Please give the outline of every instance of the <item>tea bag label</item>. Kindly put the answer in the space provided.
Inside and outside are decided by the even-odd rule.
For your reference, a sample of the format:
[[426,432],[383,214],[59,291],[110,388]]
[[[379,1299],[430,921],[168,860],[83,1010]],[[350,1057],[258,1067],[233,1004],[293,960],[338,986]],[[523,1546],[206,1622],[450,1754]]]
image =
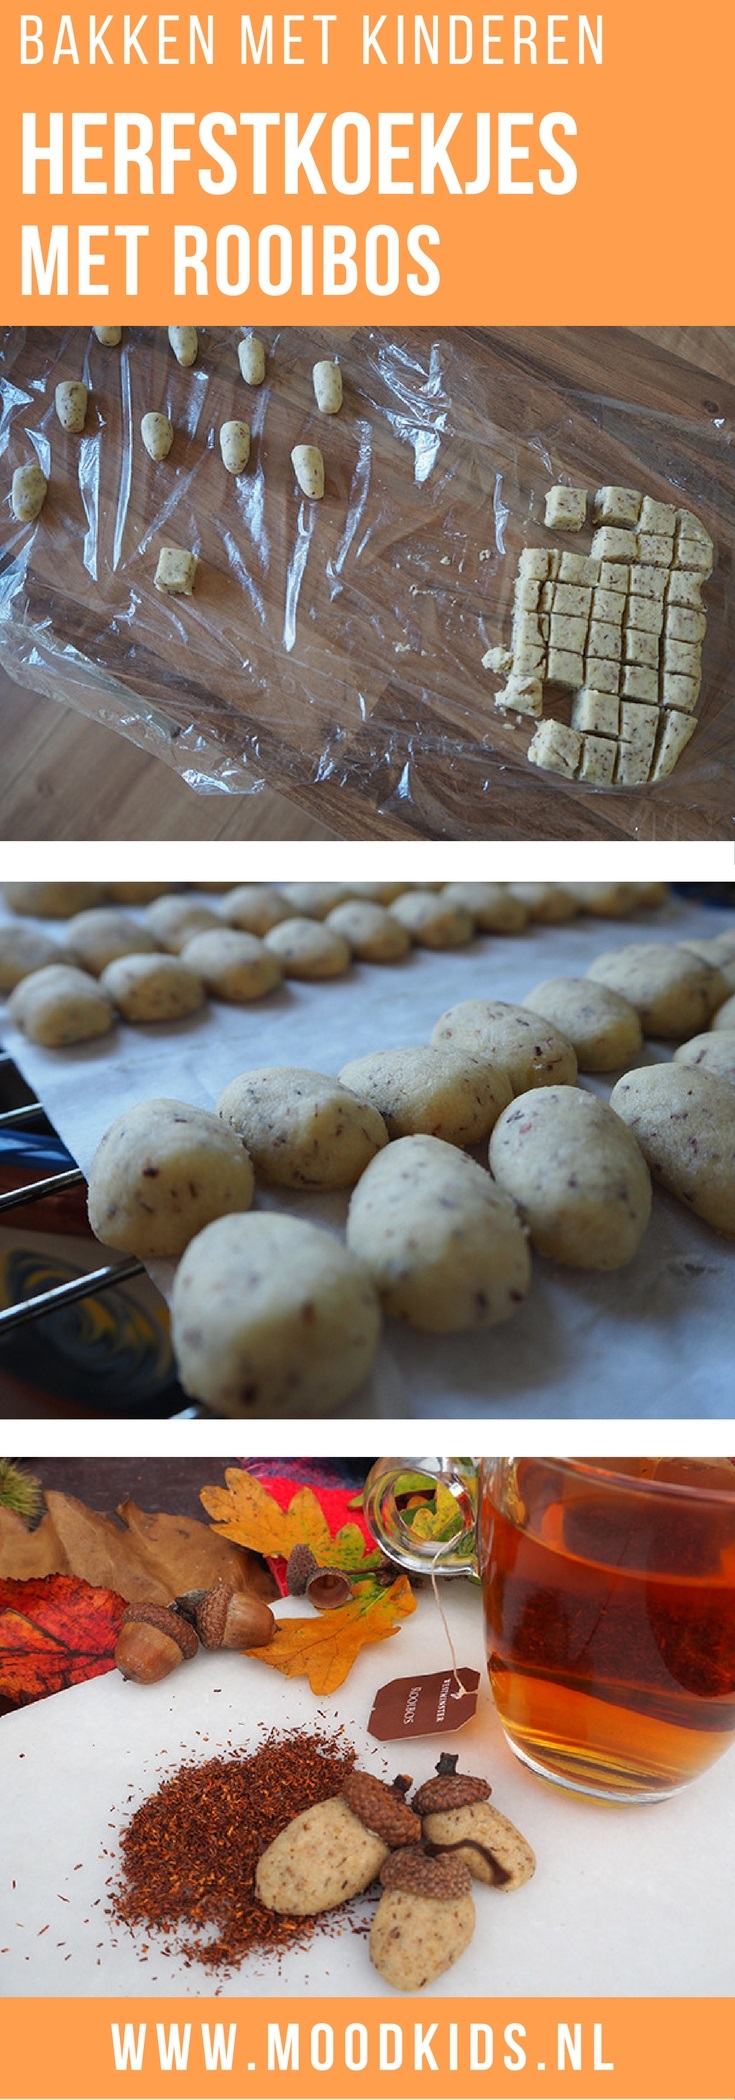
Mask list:
[[369,1718],[368,1731],[380,1741],[394,1741],[446,1732],[451,1733],[464,1726],[475,1714],[481,1673],[471,1668],[449,1668],[425,1676],[419,1674],[389,1681],[379,1690]]

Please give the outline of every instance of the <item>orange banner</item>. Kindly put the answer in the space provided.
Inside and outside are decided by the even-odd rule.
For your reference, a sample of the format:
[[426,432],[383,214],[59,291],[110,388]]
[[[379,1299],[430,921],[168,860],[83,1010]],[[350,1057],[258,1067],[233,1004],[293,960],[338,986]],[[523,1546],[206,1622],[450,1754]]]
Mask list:
[[432,1999],[237,1999],[9,2000],[2,2007],[0,2090],[4,2100],[111,2100],[177,2094],[188,2100],[246,2094],[265,2100],[345,2100],[346,2093],[367,2100],[421,2100],[429,2090],[447,2100],[503,2100],[508,2094],[531,2100],[557,2100],[568,2093],[625,2100],[733,2100],[735,2052],[735,2014],[731,2002],[715,1999],[670,2000]]
[[470,4],[415,10],[331,0],[323,13],[292,13],[220,0],[193,12],[67,8],[59,0],[3,1],[0,147],[3,205],[0,246],[5,322],[85,321],[106,316],[149,324],[312,321],[489,324],[727,324],[735,320],[735,285],[726,242],[733,196],[730,106],[735,37],[731,0],[694,10],[683,0],[610,0],[581,12],[485,12]]

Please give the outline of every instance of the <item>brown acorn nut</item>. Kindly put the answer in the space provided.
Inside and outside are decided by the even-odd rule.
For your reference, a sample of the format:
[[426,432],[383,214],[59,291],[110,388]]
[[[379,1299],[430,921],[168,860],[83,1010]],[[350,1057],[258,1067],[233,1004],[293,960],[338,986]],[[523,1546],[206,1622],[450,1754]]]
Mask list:
[[195,1614],[196,1628],[203,1647],[209,1650],[225,1648],[240,1651],[268,1644],[276,1631],[276,1621],[269,1607],[259,1599],[247,1593],[236,1592],[232,1584],[221,1578],[197,1603]]
[[422,1816],[423,1836],[430,1854],[445,1858],[450,1854],[468,1866],[474,1878],[510,1893],[531,1878],[536,1864],[534,1853],[522,1834],[501,1812],[489,1804],[490,1784],[480,1777],[456,1772],[457,1757],[445,1756],[440,1759],[436,1776],[417,1790],[413,1805]]
[[471,1877],[465,1862],[458,1857],[427,1857],[422,1848],[412,1847],[391,1855],[380,1872],[383,1891],[372,1925],[370,1943],[371,1960],[384,1980],[403,1992],[412,1992],[432,1983],[456,1961],[472,1939],[475,1923],[475,1910],[471,1892]]
[[320,1914],[362,1893],[377,1876],[393,1845],[419,1841],[420,1821],[406,1806],[403,1794],[410,1781],[400,1782],[400,1791],[390,1788],[369,1774],[350,1774],[340,1794],[314,1806],[292,1820],[261,1856],[256,1875],[256,1892],[260,1901],[271,1910],[296,1916]]
[[198,1651],[198,1640],[194,1627],[166,1607],[153,1604],[138,1603],[126,1607],[115,1651],[115,1664],[125,1678],[141,1684],[151,1684],[159,1681],[172,1672],[183,1660],[192,1658]]

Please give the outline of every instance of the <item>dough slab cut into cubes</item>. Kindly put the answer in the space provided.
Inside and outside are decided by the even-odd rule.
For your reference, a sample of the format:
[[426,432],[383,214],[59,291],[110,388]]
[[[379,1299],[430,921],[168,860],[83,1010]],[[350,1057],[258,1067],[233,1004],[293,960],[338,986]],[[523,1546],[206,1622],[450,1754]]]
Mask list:
[[[569,553],[559,548],[528,547],[520,553],[514,589],[511,648],[488,649],[482,664],[507,678],[494,700],[499,709],[538,721],[526,754],[531,764],[597,787],[639,787],[668,776],[694,733],[707,617],[701,590],[714,565],[714,545],[705,525],[693,512],[629,488],[606,485],[597,490],[592,505],[594,528],[590,553]],[[560,484],[545,492],[545,527],[563,532],[580,532],[587,521],[587,491]],[[547,686],[573,694],[569,721],[545,710]],[[556,700],[566,716],[570,703]]]

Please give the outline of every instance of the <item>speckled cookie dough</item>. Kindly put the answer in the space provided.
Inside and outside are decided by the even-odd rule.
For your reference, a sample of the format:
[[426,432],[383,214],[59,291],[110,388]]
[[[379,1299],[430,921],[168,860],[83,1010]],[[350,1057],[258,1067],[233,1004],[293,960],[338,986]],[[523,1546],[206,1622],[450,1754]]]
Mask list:
[[30,1040],[49,1048],[62,1048],[107,1034],[115,1024],[111,1000],[100,988],[95,978],[71,965],[53,963],[24,976],[10,995],[8,1010],[10,1019]]
[[266,884],[255,883],[239,885],[227,891],[223,897],[220,909],[222,919],[239,929],[263,938],[271,928],[292,916],[292,908],[279,890]]
[[367,899],[352,899],[339,904],[330,911],[325,923],[347,941],[354,956],[359,960],[379,964],[391,964],[401,960],[410,952],[412,944],[409,933],[385,906]]
[[639,1016],[630,1003],[619,994],[606,986],[593,984],[590,979],[558,978],[544,981],[527,994],[522,1003],[554,1024],[573,1046],[580,1070],[589,1072],[625,1069],[640,1051],[643,1038]]
[[66,949],[40,929],[25,924],[1,923],[0,928],[0,993],[8,994],[26,977],[50,964],[71,962],[71,958]]
[[95,908],[75,915],[68,923],[65,939],[75,961],[95,976],[99,976],[109,963],[122,956],[137,953],[153,952],[157,944],[150,930],[117,906]]
[[363,1100],[370,1102],[381,1114],[391,1139],[424,1132],[460,1148],[478,1143],[488,1136],[500,1113],[513,1097],[508,1076],[462,1048],[446,1047],[420,1046],[378,1051],[349,1062],[340,1071],[340,1080]]
[[265,937],[266,945],[280,960],[285,976],[309,981],[332,978],[343,974],[351,965],[351,951],[346,940],[332,928],[318,920],[298,916],[289,918],[271,928]]
[[473,919],[464,908],[431,891],[418,888],[402,893],[388,908],[417,945],[435,949],[452,948],[466,944],[474,935]]
[[515,1315],[530,1286],[530,1262],[526,1240],[514,1204],[496,1187],[488,1173],[464,1153],[429,1135],[416,1135],[394,1141],[366,1170],[351,1199],[347,1230],[348,1246],[366,1264],[387,1312],[426,1332],[447,1333],[498,1324]]
[[511,883],[509,887],[512,897],[521,903],[528,917],[533,923],[556,924],[565,922],[578,915],[580,907],[570,888],[558,883]]
[[718,1232],[735,1235],[735,1092],[729,1081],[703,1069],[673,1062],[645,1067],[623,1077],[612,1091],[611,1105],[633,1133],[647,1161],[653,1176]]
[[200,904],[185,894],[172,893],[155,899],[146,911],[146,923],[156,941],[170,953],[180,953],[183,948],[197,933],[221,928],[221,917],[208,906]]
[[15,913],[43,918],[69,918],[85,909],[105,902],[105,887],[101,884],[78,882],[23,882],[3,884],[2,892],[9,909]]
[[474,924],[484,932],[492,932],[504,935],[513,935],[522,931],[527,924],[530,914],[520,895],[508,885],[499,883],[455,881],[445,884],[441,892],[446,902],[468,912]]
[[237,1004],[257,1000],[278,989],[282,982],[283,972],[279,960],[258,937],[231,927],[222,926],[199,932],[186,942],[182,951],[182,958],[202,981],[211,996]]
[[121,1017],[131,1024],[159,1024],[176,1022],[199,1010],[206,1002],[205,989],[200,980],[179,956],[158,953],[148,954],[138,953],[122,957],[109,964],[101,975],[100,985],[108,993]]
[[613,1111],[595,1096],[580,1089],[554,1086],[524,1094],[502,1114],[489,1141],[490,1172],[516,1203],[538,1252],[570,1266],[607,1271],[627,1264],[637,1252],[651,1212],[650,1176],[640,1149]]
[[378,1150],[389,1141],[383,1119],[375,1109],[334,1078],[304,1068],[268,1067],[243,1072],[224,1089],[217,1104],[217,1114],[243,1138],[261,1178],[287,1187],[319,1189],[352,1187]]
[[144,1259],[178,1255],[205,1225],[226,1213],[248,1211],[254,1194],[254,1170],[243,1141],[209,1111],[174,1100],[154,1099],[140,1102],[117,1118],[101,1139],[89,1172],[88,1211],[92,1230],[101,1241]]
[[674,1062],[689,1067],[696,1067],[725,1080],[735,1087],[735,1027],[717,1032],[710,1031],[698,1035],[678,1047],[674,1054]]
[[463,1046],[507,1074],[515,1094],[531,1088],[555,1084],[575,1086],[577,1074],[577,1060],[572,1046],[553,1024],[530,1014],[527,1009],[508,1002],[477,999],[462,1002],[446,1011],[435,1025],[431,1038],[432,1044]]
[[598,955],[588,971],[589,978],[619,992],[637,1010],[645,1035],[667,1039],[687,1036],[705,1026],[727,990],[717,970],[684,947],[660,943],[636,943]]

